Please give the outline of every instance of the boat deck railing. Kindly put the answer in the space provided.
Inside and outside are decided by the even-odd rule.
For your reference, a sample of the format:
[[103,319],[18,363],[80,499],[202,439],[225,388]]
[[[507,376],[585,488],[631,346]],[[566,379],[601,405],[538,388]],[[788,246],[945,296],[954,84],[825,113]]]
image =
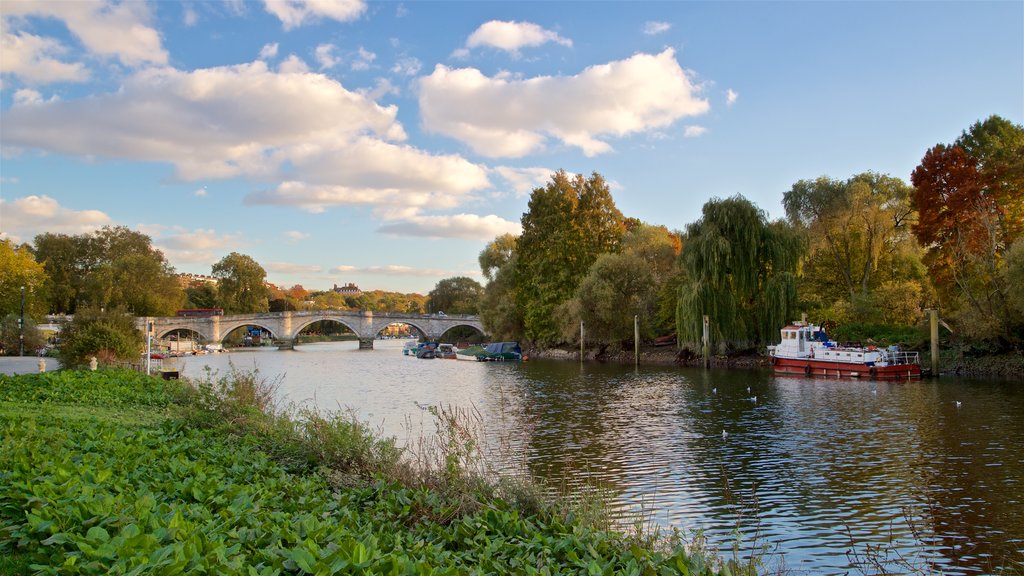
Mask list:
[[894,352],[889,352],[890,358],[890,363],[898,365],[907,364],[919,364],[919,353],[915,351],[896,351]]

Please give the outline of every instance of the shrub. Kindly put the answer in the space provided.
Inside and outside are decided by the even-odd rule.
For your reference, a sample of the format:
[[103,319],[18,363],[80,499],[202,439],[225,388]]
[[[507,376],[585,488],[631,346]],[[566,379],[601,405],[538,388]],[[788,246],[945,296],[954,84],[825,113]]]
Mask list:
[[121,360],[137,360],[145,342],[143,334],[135,328],[133,318],[125,312],[113,310],[107,311],[88,308],[80,308],[70,323],[62,329],[58,351],[58,357],[63,367],[69,368],[84,366],[94,356],[106,364]]

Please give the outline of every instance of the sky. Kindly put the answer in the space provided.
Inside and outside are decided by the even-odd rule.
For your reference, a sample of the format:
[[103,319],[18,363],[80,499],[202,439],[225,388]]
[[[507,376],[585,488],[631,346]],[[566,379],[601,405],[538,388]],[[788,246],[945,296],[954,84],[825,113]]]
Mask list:
[[0,237],[26,243],[42,232],[80,234],[116,224],[147,233],[177,271],[210,275],[211,266],[232,251],[249,255],[262,265],[272,283],[321,290],[353,282],[364,290],[428,293],[441,279],[466,275],[483,283],[476,257],[489,241],[504,233],[517,233],[532,190],[545,185],[556,170],[604,176],[623,215],[679,231],[698,219],[707,200],[742,194],[774,219],[783,217],[782,196],[796,181],[826,176],[841,180],[869,170],[908,180],[930,147],[953,141],[972,124],[993,114],[1024,124],[1024,1],[566,2],[293,0],[116,2],[3,0],[0,9]]

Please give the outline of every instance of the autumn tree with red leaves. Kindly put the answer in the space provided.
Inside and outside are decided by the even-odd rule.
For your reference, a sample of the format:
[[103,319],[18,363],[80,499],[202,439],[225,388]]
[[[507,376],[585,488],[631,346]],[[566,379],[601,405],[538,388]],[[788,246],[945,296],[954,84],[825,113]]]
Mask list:
[[926,251],[925,260],[945,307],[955,312],[962,330],[968,335],[985,340],[1019,341],[1022,319],[1007,302],[1006,251],[1024,232],[1024,128],[995,115],[982,122],[976,123],[952,145],[940,144],[927,151],[919,166],[912,173],[911,180],[916,189],[914,200],[919,219],[913,230]]

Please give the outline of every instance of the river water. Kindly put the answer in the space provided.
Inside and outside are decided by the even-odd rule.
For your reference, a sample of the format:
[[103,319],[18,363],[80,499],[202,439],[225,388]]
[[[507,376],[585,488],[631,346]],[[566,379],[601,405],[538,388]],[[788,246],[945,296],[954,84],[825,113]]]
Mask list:
[[797,573],[828,574],[920,571],[953,574],[1021,573],[1024,565],[1024,387],[1020,383],[964,380],[951,377],[907,383],[892,383],[775,377],[767,371],[640,367],[549,361],[486,363],[418,359],[401,355],[401,340],[377,340],[373,351],[358,351],[354,342],[303,345],[292,351],[264,350],[182,358],[176,361],[184,375],[195,378],[253,368],[278,383],[282,402],[354,412],[358,418],[407,444],[435,429],[432,417],[423,407],[439,405],[477,413],[497,466],[511,471],[520,465],[541,480],[566,487],[597,486],[607,491],[620,518],[640,518],[649,527],[678,528],[687,536],[700,532],[724,557],[757,555],[769,564]]

